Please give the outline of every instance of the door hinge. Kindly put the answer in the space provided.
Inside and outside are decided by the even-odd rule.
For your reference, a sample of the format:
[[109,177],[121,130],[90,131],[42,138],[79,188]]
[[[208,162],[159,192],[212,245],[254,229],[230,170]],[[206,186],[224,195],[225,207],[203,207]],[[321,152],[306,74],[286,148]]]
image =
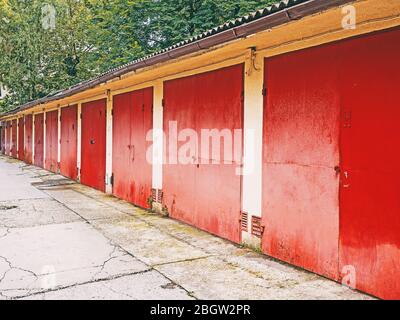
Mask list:
[[162,107],[165,108],[165,100],[163,97],[162,102]]
[[110,178],[110,185],[113,186],[114,186],[114,173],[113,173]]

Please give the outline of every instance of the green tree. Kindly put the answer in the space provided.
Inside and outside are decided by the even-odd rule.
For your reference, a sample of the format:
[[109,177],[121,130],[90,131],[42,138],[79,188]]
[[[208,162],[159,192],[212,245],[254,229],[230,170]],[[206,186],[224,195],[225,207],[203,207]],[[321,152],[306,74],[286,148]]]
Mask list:
[[[176,43],[201,33],[224,23],[228,21],[242,16],[258,9],[263,8],[278,1],[274,0],[171,0],[142,0],[135,2],[127,2],[126,6],[128,12],[130,24],[130,33],[138,42],[145,52],[153,52],[170,46]],[[126,2],[121,0],[118,2]]]
[[[228,21],[277,1],[274,0],[60,0],[0,0],[0,81],[12,92],[5,101],[0,101],[0,112],[32,100],[45,96],[72,85],[95,76],[112,68],[167,47]],[[55,24],[51,25],[49,14],[54,8]]]
[[[1,22],[0,29],[0,81],[11,90],[11,94],[8,98],[8,108],[38,98],[42,97],[63,87],[69,86],[81,80],[95,75],[99,70],[91,57],[95,45],[90,41],[92,32],[91,13],[83,2],[76,0],[52,0],[50,8],[47,1],[41,0],[0,0],[0,18]],[[45,8],[53,10],[56,15],[54,21],[45,17],[53,13]]]

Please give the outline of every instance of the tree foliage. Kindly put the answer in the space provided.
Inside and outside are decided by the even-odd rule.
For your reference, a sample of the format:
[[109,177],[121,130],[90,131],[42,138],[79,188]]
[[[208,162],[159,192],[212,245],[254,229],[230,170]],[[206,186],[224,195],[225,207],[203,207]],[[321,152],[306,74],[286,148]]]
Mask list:
[[[275,0],[61,0],[0,0],[0,80],[12,93],[0,104],[0,111],[10,109],[15,106],[47,95],[97,75],[102,72],[164,48],[228,21],[275,2]],[[48,8],[55,8],[55,25],[47,26]]]

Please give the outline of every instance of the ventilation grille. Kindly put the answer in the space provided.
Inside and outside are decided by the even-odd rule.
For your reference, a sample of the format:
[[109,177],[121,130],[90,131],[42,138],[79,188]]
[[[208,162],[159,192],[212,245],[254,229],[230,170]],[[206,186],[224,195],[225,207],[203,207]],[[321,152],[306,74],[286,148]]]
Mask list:
[[152,189],[152,201],[155,202],[157,201],[157,189]]
[[152,189],[152,200],[153,202],[162,204],[163,200],[163,191],[159,189]]
[[264,229],[261,224],[261,219],[262,218],[253,216],[252,219],[252,235],[257,237],[261,239],[264,231]]
[[241,230],[245,232],[248,232],[248,213],[242,212],[241,219]]
[[163,192],[162,190],[158,190],[157,195],[157,202],[161,204],[163,203]]

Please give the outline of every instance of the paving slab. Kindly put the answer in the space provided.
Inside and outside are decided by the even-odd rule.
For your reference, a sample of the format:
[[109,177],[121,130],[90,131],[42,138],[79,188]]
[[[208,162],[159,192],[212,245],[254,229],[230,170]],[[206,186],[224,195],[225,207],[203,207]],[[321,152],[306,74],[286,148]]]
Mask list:
[[23,174],[21,170],[20,163],[16,162],[5,162],[3,157],[1,161],[0,174],[0,201],[8,201],[13,200],[28,199],[47,198],[49,197],[36,188],[31,185],[34,180],[27,176]]
[[113,244],[91,226],[84,222],[69,223],[49,225],[30,228],[10,229],[7,235],[0,238],[0,294],[4,297],[17,297],[78,284],[144,271],[150,268]]
[[86,220],[110,219],[119,218],[117,217],[123,218],[127,216],[126,214],[121,212],[113,207],[95,200],[66,186],[59,187],[49,188],[45,190],[46,195],[51,197],[59,202],[64,204],[68,209],[74,212]]
[[184,290],[164,277],[156,271],[150,271],[106,281],[100,281],[81,285],[31,296],[23,299],[28,300],[117,300],[152,300],[155,296],[159,300],[192,300],[193,298]]
[[208,253],[189,244],[181,241],[164,232],[152,227],[148,224],[133,217],[126,217],[122,219],[92,221],[93,225],[114,242],[119,243],[125,250],[151,266],[179,261],[196,259],[209,256]]
[[324,278],[275,260],[214,236],[183,223],[135,207],[131,204],[33,166],[29,166],[10,158],[0,156],[0,299],[213,299],[336,299],[373,299],[367,296]]
[[80,217],[73,213],[62,204],[48,197],[48,198],[31,199],[4,201],[0,201],[0,226],[10,228],[39,226],[37,225],[55,224],[73,222],[81,220]]
[[[304,300],[312,299],[313,300],[319,299],[332,300],[351,299],[360,299],[360,294],[338,284],[332,282],[328,283],[326,279],[304,273],[288,272],[270,267],[258,272],[249,268],[243,268],[243,266],[225,261],[217,257],[208,258],[169,264],[155,267],[156,269],[184,287],[199,299],[236,300]],[[364,296],[364,300],[369,298]]]

